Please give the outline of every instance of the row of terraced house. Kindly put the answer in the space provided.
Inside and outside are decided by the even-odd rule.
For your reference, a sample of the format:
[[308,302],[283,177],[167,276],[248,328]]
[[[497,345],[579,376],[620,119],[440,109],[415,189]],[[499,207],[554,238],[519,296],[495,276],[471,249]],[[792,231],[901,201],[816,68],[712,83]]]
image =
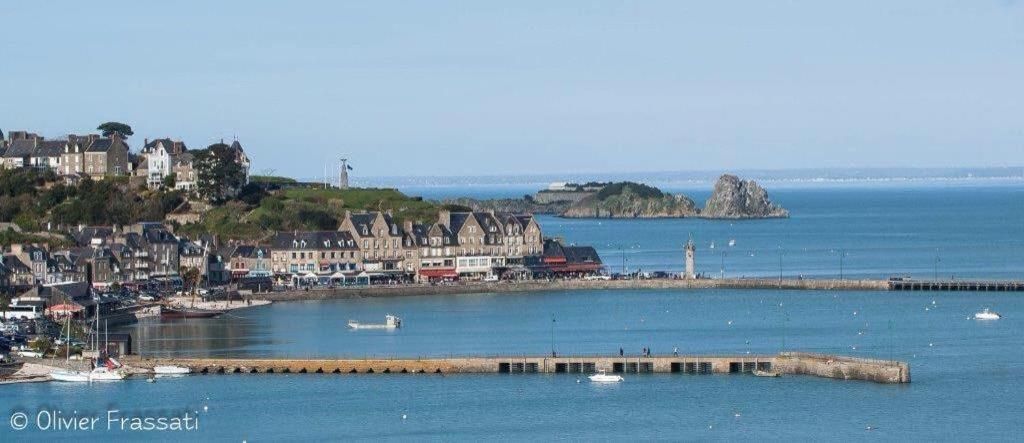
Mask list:
[[177,286],[185,269],[196,268],[204,283],[216,285],[250,279],[289,285],[426,282],[492,279],[526,279],[557,275],[579,275],[596,273],[602,270],[601,260],[593,248],[567,245],[558,240],[544,238],[540,226],[532,215],[485,212],[458,212],[440,211],[436,221],[427,223],[399,222],[388,212],[346,213],[338,230],[279,232],[270,241],[259,244],[219,243],[213,238],[189,239],[176,237],[163,223],[139,223],[123,227],[75,227],[70,234],[77,245],[66,249],[49,251],[34,245],[10,245],[0,260],[0,284],[19,287],[88,281],[95,288],[156,282]]

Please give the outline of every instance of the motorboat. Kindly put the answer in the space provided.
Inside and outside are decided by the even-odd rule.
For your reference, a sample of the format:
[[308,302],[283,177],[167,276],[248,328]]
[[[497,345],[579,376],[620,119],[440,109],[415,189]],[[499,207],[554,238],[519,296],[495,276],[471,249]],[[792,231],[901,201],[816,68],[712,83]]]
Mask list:
[[779,377],[781,373],[774,371],[755,370],[754,369],[753,374],[758,377]]
[[54,371],[49,374],[52,379],[56,381],[67,382],[90,382],[90,374],[86,372],[78,371],[57,370],[59,371]]
[[93,369],[88,375],[88,381],[92,382],[95,381],[119,381],[125,378],[123,372],[117,369],[112,369],[106,366],[101,366]]
[[171,375],[190,374],[190,368],[186,367],[170,365],[164,366],[153,366],[153,373],[159,375]]
[[349,328],[354,329],[396,329],[401,327],[402,322],[401,318],[390,314],[385,315],[385,324],[363,324],[353,320],[349,320],[347,324]]
[[1000,314],[990,310],[989,308],[986,308],[981,311],[974,314],[974,320],[997,320],[1002,318]]
[[177,308],[163,307],[160,314],[162,318],[181,318],[185,319],[196,318],[211,318],[223,315],[226,311],[218,310],[195,309],[187,308]]
[[620,382],[624,380],[623,376],[615,375],[607,375],[605,371],[601,371],[588,377],[590,381],[595,382]]

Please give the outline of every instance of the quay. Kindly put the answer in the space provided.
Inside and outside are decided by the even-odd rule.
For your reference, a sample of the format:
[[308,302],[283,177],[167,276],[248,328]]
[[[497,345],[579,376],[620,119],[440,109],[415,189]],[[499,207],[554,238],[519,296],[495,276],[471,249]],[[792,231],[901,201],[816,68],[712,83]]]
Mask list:
[[176,365],[190,368],[193,373],[204,374],[464,374],[474,373],[517,374],[550,373],[590,374],[599,371],[622,374],[667,373],[686,374],[748,374],[758,371],[774,372],[791,375],[804,375],[843,380],[860,380],[891,384],[910,383],[910,365],[904,362],[799,352],[784,352],[773,356],[741,355],[691,355],[613,356],[601,355],[579,356],[498,356],[476,357],[421,358],[274,359],[126,357],[123,362],[137,368],[150,368],[161,365]]
[[885,280],[792,279],[738,279],[653,279],[631,280],[532,280],[509,282],[475,282],[446,285],[412,284],[395,285],[345,286],[330,288],[297,289],[253,294],[254,298],[276,301],[337,299],[372,297],[436,295],[584,290],[685,289],[749,289],[883,291],[889,290],[889,282]]
[[902,280],[900,281],[890,281],[890,290],[897,291],[962,291],[985,292],[1019,292],[1024,291],[1024,281],[978,281],[960,280],[934,281],[912,280]]

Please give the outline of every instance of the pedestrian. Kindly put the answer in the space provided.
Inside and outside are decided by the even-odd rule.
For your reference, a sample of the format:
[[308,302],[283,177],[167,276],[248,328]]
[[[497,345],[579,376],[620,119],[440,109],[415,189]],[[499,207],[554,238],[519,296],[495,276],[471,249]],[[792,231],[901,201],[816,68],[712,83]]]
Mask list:
[[622,347],[621,348],[620,346],[619,351],[620,356],[624,356],[624,351]]
[[673,351],[673,355],[676,356],[678,356],[678,347],[674,347]]

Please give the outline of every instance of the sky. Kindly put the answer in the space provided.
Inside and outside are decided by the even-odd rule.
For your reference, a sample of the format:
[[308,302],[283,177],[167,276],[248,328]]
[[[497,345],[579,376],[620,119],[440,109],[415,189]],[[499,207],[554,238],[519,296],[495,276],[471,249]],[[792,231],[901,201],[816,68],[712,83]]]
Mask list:
[[0,130],[29,130],[51,137],[90,131],[103,121],[123,121],[135,128],[131,143],[136,150],[144,138],[173,137],[195,148],[237,136],[253,160],[253,172],[315,179],[341,155],[352,160],[354,175],[460,175],[915,166],[919,167],[1024,165],[1024,2],[1008,0],[826,1],[462,1],[183,1],[149,2],[4,0],[0,6]]

